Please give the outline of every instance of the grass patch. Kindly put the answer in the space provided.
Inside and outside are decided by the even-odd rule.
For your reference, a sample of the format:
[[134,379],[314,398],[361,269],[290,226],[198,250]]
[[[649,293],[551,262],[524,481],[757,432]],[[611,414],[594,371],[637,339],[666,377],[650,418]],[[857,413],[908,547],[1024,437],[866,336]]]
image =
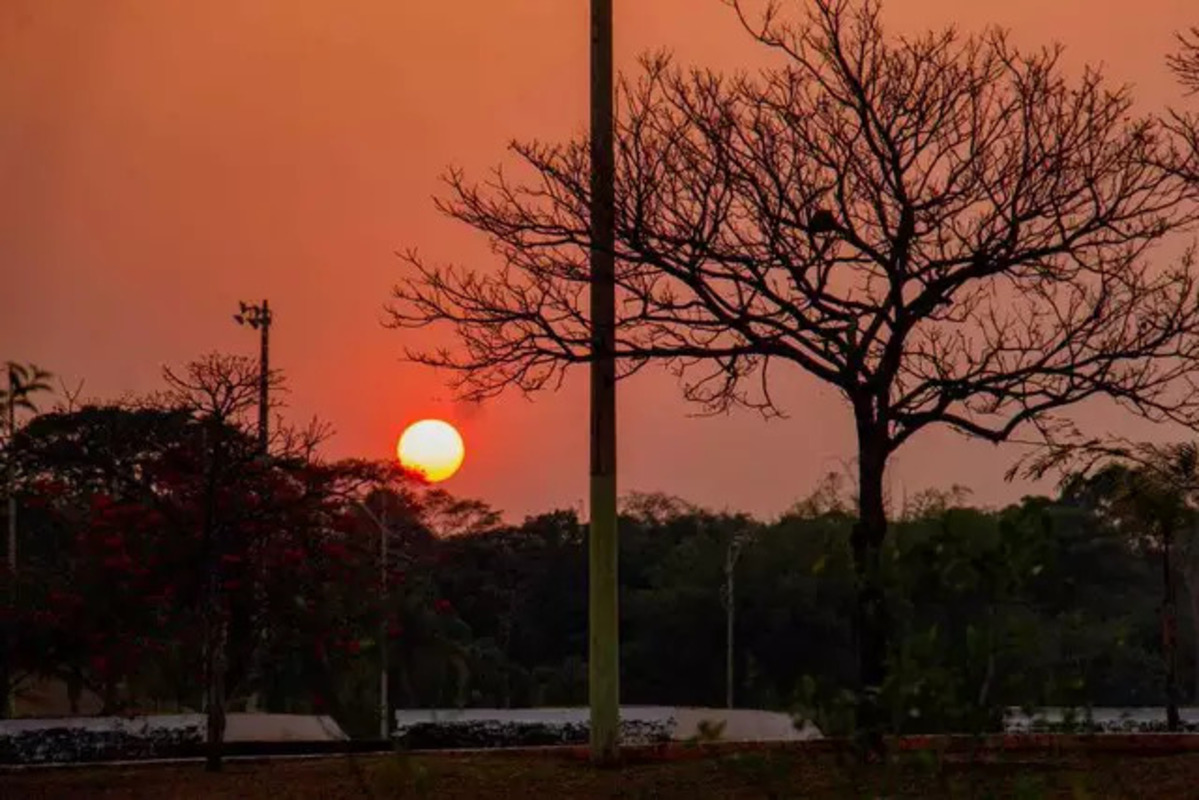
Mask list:
[[493,755],[454,757],[431,755],[346,756],[317,760],[231,763],[222,774],[207,774],[201,764],[67,769],[0,773],[0,795],[7,800],[42,798],[223,798],[243,800],[270,800],[350,798],[429,798],[466,800],[476,798],[578,798],[584,800],[623,798],[698,800],[709,798],[811,798],[970,798],[980,800],[1107,800],[1115,798],[1199,797],[1199,755],[1022,757],[981,762],[913,753],[892,764],[863,767],[836,755],[784,752],[738,753],[686,761],[644,762],[613,770],[596,770],[579,761],[553,755],[520,757]]

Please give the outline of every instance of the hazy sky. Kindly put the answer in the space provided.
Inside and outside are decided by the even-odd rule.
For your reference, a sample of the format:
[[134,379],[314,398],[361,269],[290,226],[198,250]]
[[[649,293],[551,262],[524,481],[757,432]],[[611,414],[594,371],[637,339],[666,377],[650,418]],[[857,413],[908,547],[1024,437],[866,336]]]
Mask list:
[[[477,172],[501,160],[510,137],[558,139],[583,130],[586,121],[587,3],[581,0],[6,0],[0,2],[0,236],[0,359],[33,360],[72,382],[85,379],[87,396],[108,397],[155,388],[161,368],[215,349],[254,355],[257,341],[229,318],[239,299],[269,298],[276,311],[273,358],[291,379],[290,414],[318,414],[336,427],[331,454],[387,457],[407,421],[438,414],[458,424],[468,441],[468,462],[447,489],[487,500],[512,515],[577,504],[585,494],[587,465],[585,372],[557,395],[503,398],[476,409],[456,405],[436,374],[398,361],[404,341],[432,341],[382,328],[382,309],[402,268],[393,251],[415,245],[430,257],[488,265],[484,243],[431,208],[440,173],[451,163]],[[785,508],[852,453],[850,418],[836,394],[794,373],[778,385],[792,417],[768,422],[751,413],[693,419],[669,378],[652,374],[621,385],[621,489],[664,490],[707,505],[772,514]],[[1065,43],[1069,65],[1101,61],[1148,104],[1177,99],[1163,60],[1174,30],[1199,22],[1195,0],[1003,0],[888,0],[885,15],[894,30],[996,23],[1013,29],[1022,44]],[[616,0],[618,63],[631,69],[637,52],[665,46],[686,62],[729,68],[753,65],[761,56],[720,0]],[[923,434],[901,452],[891,480],[895,494],[961,482],[987,504],[1017,498],[1023,489],[1001,481],[1016,453],[938,432]],[[1132,430],[1121,415],[1095,410],[1088,419],[1101,429]]]

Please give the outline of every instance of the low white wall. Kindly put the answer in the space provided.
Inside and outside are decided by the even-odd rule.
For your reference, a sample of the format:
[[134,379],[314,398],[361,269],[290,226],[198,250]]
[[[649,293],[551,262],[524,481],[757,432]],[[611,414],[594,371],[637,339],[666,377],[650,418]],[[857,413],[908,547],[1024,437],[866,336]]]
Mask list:
[[[1074,724],[1091,726],[1098,730],[1115,732],[1164,729],[1166,722],[1166,712],[1164,707],[1099,707],[1088,710],[1084,709],[1069,710],[1053,707],[1033,709],[1032,714],[1026,714],[1023,710],[1014,708],[1008,710],[1005,720],[1005,729],[1009,732],[1022,732],[1047,726],[1062,725],[1068,715]],[[1199,730],[1199,707],[1180,707],[1180,720],[1184,729]]]
[[[348,737],[336,722],[329,716],[277,714],[231,713],[227,716],[226,741],[235,742],[274,741],[346,741]],[[206,730],[206,717],[202,714],[171,714],[128,717],[67,717],[61,718],[0,720],[0,736],[13,735],[35,731],[66,728],[99,732],[119,732],[137,736],[152,731],[183,730],[197,728],[201,731]]]
[[721,738],[728,741],[795,741],[822,738],[820,731],[815,726],[805,722],[801,728],[797,728],[793,717],[787,713],[747,709],[729,709],[681,707],[674,709],[676,722],[675,738],[684,740],[698,735],[700,723],[725,723]]
[[[747,709],[647,706],[625,706],[620,709],[621,722],[643,723],[666,728],[672,740],[681,741],[698,736],[701,723],[724,726],[720,739],[730,741],[789,741],[819,738],[820,732],[809,724],[798,730],[791,716],[785,713]],[[551,726],[586,725],[590,716],[587,708],[555,707],[526,709],[445,709],[399,710],[395,713],[396,730],[399,735],[412,726],[442,723],[448,725],[476,723],[519,724],[535,724]]]

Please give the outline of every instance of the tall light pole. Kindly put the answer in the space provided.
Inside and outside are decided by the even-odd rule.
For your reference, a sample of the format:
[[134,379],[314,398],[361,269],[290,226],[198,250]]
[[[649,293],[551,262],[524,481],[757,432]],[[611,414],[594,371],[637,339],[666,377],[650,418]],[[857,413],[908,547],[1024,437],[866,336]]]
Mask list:
[[233,316],[238,325],[248,325],[252,328],[260,331],[259,397],[259,414],[258,427],[259,449],[264,459],[268,451],[269,394],[269,332],[272,321],[272,315],[268,301],[264,299],[260,305],[239,302],[239,312]]
[[[209,461],[205,509],[204,536],[208,560],[205,635],[207,740],[206,771],[215,772],[222,770],[226,724],[225,654],[228,626],[219,609],[221,566],[215,516],[216,474],[215,461],[220,451],[221,428],[213,425],[213,440],[205,446]],[[260,331],[258,456],[264,469],[268,462],[269,376],[269,333],[272,317],[268,302],[264,300],[260,306],[239,302],[239,312],[233,315],[234,321]],[[265,603],[261,581],[255,581],[254,592],[259,603]],[[265,627],[259,638],[266,637]]]
[[385,500],[382,506],[382,519],[371,510],[366,503],[355,501],[358,506],[378,529],[380,534],[380,599],[381,607],[379,635],[380,663],[379,726],[380,738],[386,741],[390,733],[389,671],[387,611],[390,597],[388,584],[389,538],[389,530],[387,524],[387,508]]
[[735,645],[735,568],[742,548],[750,536],[747,532],[739,531],[733,535],[726,550],[725,569],[725,583],[722,594],[726,610],[726,707],[730,709],[734,708],[735,692],[735,671],[734,667]]
[[616,461],[615,273],[614,243],[615,187],[613,28],[613,0],[591,0],[590,93],[591,195],[590,302],[592,350],[590,369],[590,499],[589,576],[589,684],[591,757],[595,764],[610,765],[618,759],[619,713],[618,551]]

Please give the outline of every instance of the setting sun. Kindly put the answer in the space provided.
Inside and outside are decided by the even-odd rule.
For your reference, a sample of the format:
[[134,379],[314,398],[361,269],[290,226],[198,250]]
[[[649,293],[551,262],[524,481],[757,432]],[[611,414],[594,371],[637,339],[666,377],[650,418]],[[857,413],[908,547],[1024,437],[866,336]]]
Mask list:
[[447,422],[435,419],[426,419],[410,425],[402,434],[397,445],[397,454],[402,466],[419,473],[430,482],[440,482],[453,476],[461,466],[465,453],[463,439],[457,430]]

